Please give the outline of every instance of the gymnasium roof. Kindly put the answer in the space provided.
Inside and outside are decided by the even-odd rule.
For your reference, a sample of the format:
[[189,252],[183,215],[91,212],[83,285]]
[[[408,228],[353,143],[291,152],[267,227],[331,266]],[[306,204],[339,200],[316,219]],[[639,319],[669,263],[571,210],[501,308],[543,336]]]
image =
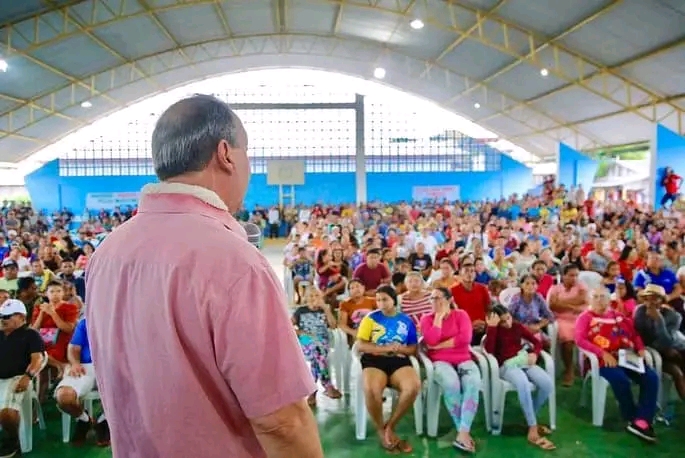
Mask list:
[[[0,58],[8,64],[5,73],[0,60],[0,161],[17,162],[81,127],[144,98],[190,82],[222,74],[265,68],[287,67],[316,68],[372,79],[376,67],[385,69],[385,84],[427,98],[461,115],[542,158],[554,157],[558,141],[583,150],[643,142],[651,139],[656,121],[685,134],[685,3],[681,0],[172,0],[0,0]],[[411,25],[416,18],[425,25],[421,29]]]

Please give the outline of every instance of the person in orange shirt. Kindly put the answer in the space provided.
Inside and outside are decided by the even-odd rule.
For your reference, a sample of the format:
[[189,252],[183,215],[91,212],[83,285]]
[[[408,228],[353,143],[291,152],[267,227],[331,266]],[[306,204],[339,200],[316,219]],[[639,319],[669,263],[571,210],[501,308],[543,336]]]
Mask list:
[[64,289],[62,283],[58,281],[52,281],[47,284],[46,293],[49,302],[41,304],[33,309],[31,327],[39,332],[44,342],[48,356],[48,366],[57,370],[57,378],[61,378],[64,367],[67,362],[67,348],[79,317],[79,310],[76,305],[64,302]]
[[365,316],[376,308],[376,302],[374,298],[365,295],[365,288],[361,281],[357,279],[353,279],[349,281],[348,287],[350,296],[340,306],[338,321],[338,326],[348,337],[348,344],[352,345],[356,337],[358,325]]

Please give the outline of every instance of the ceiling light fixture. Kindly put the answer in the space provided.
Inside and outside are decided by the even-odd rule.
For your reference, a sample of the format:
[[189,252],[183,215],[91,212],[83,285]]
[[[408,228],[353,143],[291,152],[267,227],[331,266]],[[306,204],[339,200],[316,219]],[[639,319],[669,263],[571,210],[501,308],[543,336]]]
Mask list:
[[474,102],[474,108],[479,109],[481,107],[480,103],[476,102],[475,104]]
[[81,103],[81,107],[84,108],[91,108],[93,106],[91,102],[89,101],[85,101]]
[[548,76],[549,72],[546,68],[542,68],[540,71],[541,76],[545,77]]
[[386,71],[384,68],[380,67],[379,67],[374,70],[374,77],[378,79],[384,79],[386,75]]
[[0,72],[7,72],[8,68],[9,67],[7,62],[5,60],[1,59],[0,60]]
[[416,30],[422,29],[425,25],[423,21],[419,19],[415,19],[410,22],[410,27]]

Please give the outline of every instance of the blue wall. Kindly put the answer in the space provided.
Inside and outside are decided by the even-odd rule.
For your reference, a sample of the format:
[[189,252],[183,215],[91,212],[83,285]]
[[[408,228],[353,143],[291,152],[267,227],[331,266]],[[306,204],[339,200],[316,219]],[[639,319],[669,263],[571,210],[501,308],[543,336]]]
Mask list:
[[[499,199],[515,193],[521,195],[529,191],[533,185],[532,169],[502,154],[501,161],[501,172],[383,172],[367,174],[367,196],[369,200],[395,201],[412,199],[412,187],[419,186],[460,185],[461,200]],[[126,192],[138,192],[145,184],[156,181],[155,176],[59,176],[59,160],[54,160],[25,177],[25,183],[33,203],[37,208],[51,210],[65,207],[77,213],[83,211],[87,193]],[[319,202],[336,203],[353,202],[356,198],[355,172],[340,173],[306,173],[306,185],[294,187],[296,202],[308,204]],[[251,207],[256,204],[269,205],[278,201],[278,187],[266,185],[266,174],[253,174],[251,179],[246,198],[246,206]]]
[[565,144],[559,143],[558,166],[558,183],[565,185],[567,188],[576,187],[580,184],[586,192],[591,189],[599,166],[599,162],[590,158]]
[[671,167],[680,177],[685,176],[685,141],[685,137],[681,136],[660,124],[659,123],[656,127],[655,143],[652,149],[652,155],[651,157],[652,165],[651,169],[654,173],[654,182],[655,192],[651,194],[654,196],[653,204],[655,208],[660,207],[660,203],[665,193],[665,191],[661,183],[666,167]]

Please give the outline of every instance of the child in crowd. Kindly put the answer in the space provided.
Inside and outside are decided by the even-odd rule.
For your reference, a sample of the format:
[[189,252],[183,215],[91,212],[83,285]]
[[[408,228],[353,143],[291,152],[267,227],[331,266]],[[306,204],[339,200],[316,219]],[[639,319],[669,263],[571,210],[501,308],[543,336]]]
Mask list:
[[[67,360],[67,349],[80,314],[77,306],[64,301],[64,291],[62,283],[58,281],[53,281],[47,284],[46,291],[48,302],[35,307],[32,314],[31,327],[39,332],[44,342],[48,358],[47,366],[55,371],[56,379],[61,379]],[[41,398],[45,395],[47,387],[47,376],[41,376],[40,392]]]
[[[484,346],[486,351],[496,357],[500,366],[499,370],[501,378],[509,382],[516,388],[520,404],[525,416],[528,428],[527,438],[529,443],[547,451],[556,449],[555,445],[548,439],[544,437],[552,432],[549,427],[538,425],[536,416],[541,407],[546,403],[553,390],[553,381],[546,371],[537,365],[538,356],[542,350],[542,344],[527,328],[519,323],[514,322],[508,310],[503,305],[495,305],[487,319],[487,332]],[[535,385],[536,395],[534,400],[532,395],[531,384]]]
[[[315,381],[320,381],[324,388],[326,396],[335,399],[341,398],[341,394],[332,384],[328,359],[330,351],[329,330],[336,327],[336,320],[332,313],[329,305],[325,303],[322,292],[311,285],[306,290],[304,296],[304,305],[296,309],[292,317],[292,321],[298,335],[299,342],[305,357],[309,363]],[[308,402],[311,407],[316,406],[316,392],[308,397]]]
[[312,284],[313,278],[313,265],[312,260],[308,257],[306,249],[303,247],[297,248],[297,255],[291,264],[291,268],[293,275],[294,287],[297,292],[296,304],[300,304],[301,300],[303,296],[305,287]]

